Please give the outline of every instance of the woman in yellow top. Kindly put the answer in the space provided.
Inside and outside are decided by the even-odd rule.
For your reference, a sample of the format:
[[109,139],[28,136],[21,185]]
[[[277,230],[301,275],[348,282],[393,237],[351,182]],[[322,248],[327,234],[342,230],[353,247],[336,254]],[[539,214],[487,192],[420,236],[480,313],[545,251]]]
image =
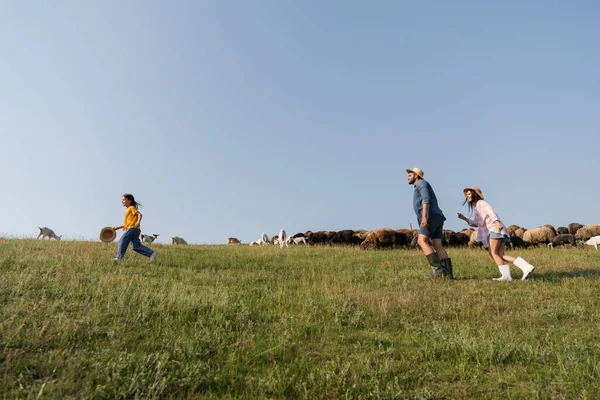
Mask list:
[[123,229],[124,233],[121,237],[118,244],[118,253],[114,260],[118,261],[123,258],[127,250],[129,243],[131,242],[134,251],[150,258],[150,262],[154,261],[156,256],[156,252],[142,245],[140,239],[141,230],[140,229],[140,223],[142,218],[142,214],[138,210],[139,203],[136,202],[132,194],[124,194],[122,197],[122,205],[127,208],[125,214],[123,226],[114,227],[113,230]]

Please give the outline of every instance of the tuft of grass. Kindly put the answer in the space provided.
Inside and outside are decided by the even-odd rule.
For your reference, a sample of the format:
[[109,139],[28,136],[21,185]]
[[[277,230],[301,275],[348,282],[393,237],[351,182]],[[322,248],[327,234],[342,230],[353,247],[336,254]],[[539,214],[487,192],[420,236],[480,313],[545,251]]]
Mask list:
[[[130,251],[121,263],[112,262],[117,244],[0,239],[0,392],[4,398],[224,398],[576,398],[600,398],[600,343],[596,329],[600,321],[600,274],[598,254],[592,249],[529,249],[509,253],[527,258],[537,268],[527,281],[493,282],[499,272],[483,250],[450,249],[457,280],[427,280],[428,268],[424,257],[418,250],[364,251],[350,247],[317,247],[179,246],[152,246],[160,253],[155,264]],[[513,278],[520,278],[520,271],[513,267]]]

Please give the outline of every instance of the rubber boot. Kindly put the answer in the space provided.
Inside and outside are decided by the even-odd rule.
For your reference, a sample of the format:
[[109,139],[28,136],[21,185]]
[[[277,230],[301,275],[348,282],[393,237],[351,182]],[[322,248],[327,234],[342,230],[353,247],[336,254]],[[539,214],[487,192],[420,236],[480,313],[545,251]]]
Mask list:
[[523,275],[521,279],[525,280],[529,274],[530,273],[536,268],[530,264],[526,261],[520,257],[517,257],[513,263],[513,264],[523,271]]
[[429,263],[431,267],[432,271],[430,274],[430,278],[442,278],[446,276],[446,274],[445,269],[441,266],[441,261],[438,254],[437,253],[433,253],[426,256]]
[[445,271],[446,275],[447,276],[451,279],[454,279],[453,274],[453,269],[452,262],[450,258],[448,258],[440,260],[441,264]]
[[506,265],[499,265],[498,267],[500,271],[502,276],[499,278],[493,278],[493,280],[500,281],[512,281],[511,273],[510,271],[510,267],[507,263]]

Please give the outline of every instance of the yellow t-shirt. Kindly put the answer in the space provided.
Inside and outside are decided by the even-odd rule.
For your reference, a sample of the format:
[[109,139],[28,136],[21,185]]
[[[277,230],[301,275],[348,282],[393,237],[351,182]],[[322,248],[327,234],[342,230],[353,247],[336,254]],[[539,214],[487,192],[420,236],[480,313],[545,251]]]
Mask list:
[[135,225],[137,221],[137,216],[139,212],[136,207],[132,206],[129,206],[126,211],[125,213],[123,230],[127,230],[127,229],[135,227]]

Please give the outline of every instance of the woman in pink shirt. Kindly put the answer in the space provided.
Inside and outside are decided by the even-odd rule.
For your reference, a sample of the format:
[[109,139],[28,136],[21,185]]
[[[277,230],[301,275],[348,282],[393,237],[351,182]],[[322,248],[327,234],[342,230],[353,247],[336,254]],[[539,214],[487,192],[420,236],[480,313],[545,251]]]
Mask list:
[[474,209],[474,218],[470,219],[458,212],[458,218],[463,220],[473,227],[477,227],[478,231],[477,236],[477,240],[483,242],[484,246],[497,265],[501,274],[501,278],[494,278],[494,280],[512,280],[509,263],[512,263],[523,271],[522,281],[535,269],[532,265],[520,257],[515,258],[504,254],[506,243],[510,243],[510,237],[508,233],[507,228],[503,225],[494,209],[489,203],[485,201],[480,189],[476,187],[472,187],[464,189],[465,201],[468,205],[469,209],[472,214]]

